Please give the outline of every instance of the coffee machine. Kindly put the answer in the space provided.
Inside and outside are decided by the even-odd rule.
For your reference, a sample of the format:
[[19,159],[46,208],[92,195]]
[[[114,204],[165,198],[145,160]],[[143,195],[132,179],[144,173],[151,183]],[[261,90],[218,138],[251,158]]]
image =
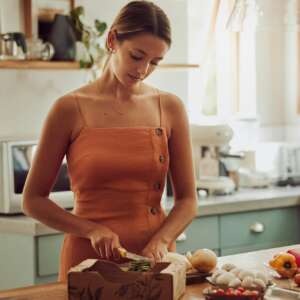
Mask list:
[[193,152],[194,167],[196,175],[196,186],[199,193],[202,191],[209,195],[222,195],[231,193],[236,189],[236,184],[231,177],[229,177],[225,166],[222,162],[222,157],[224,157],[224,152],[221,150],[227,145],[228,145],[233,136],[233,130],[226,124],[206,124],[202,125],[198,124],[192,124],[190,128]]

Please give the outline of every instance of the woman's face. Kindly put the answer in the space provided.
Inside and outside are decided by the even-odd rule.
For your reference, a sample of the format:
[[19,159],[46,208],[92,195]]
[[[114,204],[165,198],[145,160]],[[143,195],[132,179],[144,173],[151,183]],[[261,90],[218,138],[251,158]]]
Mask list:
[[142,81],[153,72],[161,60],[162,60],[169,48],[168,44],[164,40],[149,33],[143,33],[121,42],[115,41],[114,45],[115,53],[112,54],[111,60],[111,64],[114,74],[121,83],[126,86],[132,86]]

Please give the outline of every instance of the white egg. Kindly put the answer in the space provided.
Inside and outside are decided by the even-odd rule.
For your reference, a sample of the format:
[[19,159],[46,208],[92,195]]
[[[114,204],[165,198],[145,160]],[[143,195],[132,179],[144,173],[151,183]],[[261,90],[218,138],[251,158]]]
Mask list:
[[252,277],[248,276],[244,277],[244,278],[241,283],[241,286],[245,288],[251,288],[252,285],[254,280]]
[[231,280],[235,278],[234,274],[227,272],[226,272],[222,274],[216,278],[216,283],[220,285],[228,285]]
[[255,277],[256,279],[260,279],[267,285],[269,281],[269,276],[263,272],[259,272],[261,271],[257,272]]
[[241,270],[240,268],[234,268],[229,271],[229,272],[237,276],[238,276],[238,275]]
[[227,263],[223,265],[221,269],[222,269],[229,272],[230,271],[235,268],[237,267],[235,265],[230,263]]
[[264,290],[266,289],[266,285],[264,281],[262,279],[256,278],[255,280],[254,278],[253,285],[259,288]]
[[240,280],[241,279],[242,280],[246,277],[251,277],[253,280],[255,277],[255,273],[251,271],[247,270],[242,270],[244,271],[239,272],[238,276]]
[[235,288],[240,286],[241,285],[241,281],[237,278],[232,279],[229,283],[228,286],[231,287]]
[[218,277],[220,275],[226,272],[227,271],[223,270],[219,269],[220,270],[215,270],[217,271],[213,272],[212,277],[212,279],[214,279]]

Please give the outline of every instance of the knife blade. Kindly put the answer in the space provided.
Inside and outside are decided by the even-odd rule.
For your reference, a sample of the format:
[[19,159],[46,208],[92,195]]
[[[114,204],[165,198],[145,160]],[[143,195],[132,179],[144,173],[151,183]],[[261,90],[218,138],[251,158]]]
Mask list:
[[118,252],[119,251],[121,257],[136,261],[146,261],[153,262],[153,260],[147,257],[136,254],[128,251],[124,248],[118,248]]

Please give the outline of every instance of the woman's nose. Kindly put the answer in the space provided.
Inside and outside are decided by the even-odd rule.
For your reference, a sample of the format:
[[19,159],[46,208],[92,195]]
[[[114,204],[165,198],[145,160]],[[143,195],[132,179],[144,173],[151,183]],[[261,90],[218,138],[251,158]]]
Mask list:
[[137,71],[140,76],[142,77],[146,75],[148,71],[149,67],[150,64],[147,62],[145,63],[141,63],[138,67]]

